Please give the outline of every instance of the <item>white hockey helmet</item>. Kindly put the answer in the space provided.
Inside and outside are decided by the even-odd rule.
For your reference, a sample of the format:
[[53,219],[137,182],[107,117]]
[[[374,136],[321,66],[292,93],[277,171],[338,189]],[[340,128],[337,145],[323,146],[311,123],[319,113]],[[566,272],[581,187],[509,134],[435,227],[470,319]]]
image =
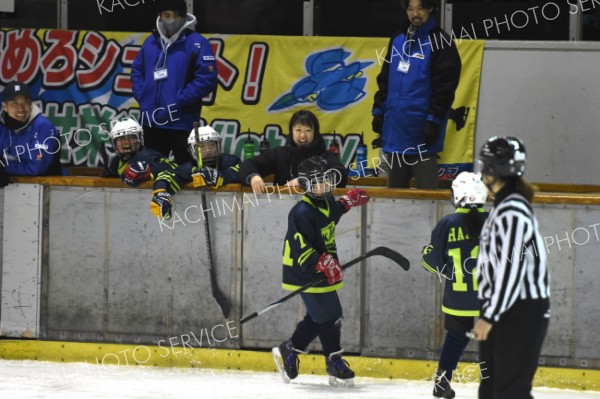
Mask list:
[[135,119],[129,118],[124,118],[113,123],[109,136],[115,150],[122,158],[126,159],[136,154],[143,145],[143,130],[139,123]]
[[220,154],[220,140],[219,133],[210,126],[206,125],[198,128],[198,143],[196,141],[196,134],[193,128],[188,137],[188,150],[195,161],[198,161],[197,150],[198,144],[200,144],[208,142],[214,142],[216,145],[216,151],[211,152],[203,156],[203,163],[210,165],[214,165],[217,161]]
[[455,208],[482,205],[486,202],[488,190],[484,183],[482,182],[480,173],[465,172],[461,172],[452,183],[451,190],[451,201]]

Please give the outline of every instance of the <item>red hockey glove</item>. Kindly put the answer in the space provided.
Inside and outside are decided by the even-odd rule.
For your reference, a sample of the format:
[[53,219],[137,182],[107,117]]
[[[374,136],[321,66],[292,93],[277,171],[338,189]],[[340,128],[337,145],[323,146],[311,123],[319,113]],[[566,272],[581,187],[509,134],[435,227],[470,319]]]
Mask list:
[[342,269],[340,264],[332,255],[328,253],[324,253],[318,260],[315,268],[318,272],[322,272],[326,275],[327,279],[329,285],[332,285],[342,280]]
[[361,189],[352,189],[338,199],[339,202],[341,202],[345,209],[345,212],[347,212],[354,206],[359,206],[364,204],[369,201],[369,197],[368,193]]
[[151,178],[151,173],[150,166],[147,162],[143,161],[139,161],[134,163],[130,163],[126,166],[121,178],[123,182],[130,186],[137,186],[140,182],[148,180]]

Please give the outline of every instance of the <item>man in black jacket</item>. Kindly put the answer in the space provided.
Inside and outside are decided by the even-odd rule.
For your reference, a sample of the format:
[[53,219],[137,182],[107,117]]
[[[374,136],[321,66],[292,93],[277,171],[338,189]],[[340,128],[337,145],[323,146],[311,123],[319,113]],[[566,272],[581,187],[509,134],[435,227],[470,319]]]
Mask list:
[[347,180],[347,170],[336,155],[327,151],[324,140],[320,133],[318,120],[312,112],[305,110],[300,110],[292,115],[289,125],[290,134],[288,135],[284,146],[271,149],[267,152],[247,160],[241,163],[239,172],[242,183],[251,185],[255,193],[261,193],[267,191],[262,177],[274,174],[274,185],[285,185],[289,187],[297,187],[298,165],[304,159],[317,155],[325,158],[329,166],[335,171],[337,187],[345,187]]

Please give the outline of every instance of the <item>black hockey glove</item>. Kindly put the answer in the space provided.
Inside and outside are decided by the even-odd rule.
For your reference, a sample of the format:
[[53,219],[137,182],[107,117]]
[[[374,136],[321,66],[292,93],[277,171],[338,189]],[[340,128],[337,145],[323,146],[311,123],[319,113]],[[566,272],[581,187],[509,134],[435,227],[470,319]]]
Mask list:
[[222,185],[223,179],[220,175],[219,171],[213,168],[205,166],[200,169],[196,168],[192,168],[192,177],[193,181],[192,183],[194,187],[199,188],[197,187],[210,186],[215,188],[219,188]]
[[171,212],[174,202],[171,194],[164,189],[153,190],[153,196],[152,201],[150,207],[150,211],[156,216],[160,218],[167,219],[171,219]]
[[383,129],[383,125],[384,119],[383,115],[377,115],[373,116],[372,124],[372,128],[375,133],[381,134]]
[[373,149],[382,148],[384,144],[382,139],[381,136],[378,136],[377,138],[372,141],[372,145]]
[[424,134],[424,142],[426,146],[430,146],[436,142],[439,137],[440,133],[440,126],[432,122],[428,121],[427,121],[425,125],[424,131],[423,136]]

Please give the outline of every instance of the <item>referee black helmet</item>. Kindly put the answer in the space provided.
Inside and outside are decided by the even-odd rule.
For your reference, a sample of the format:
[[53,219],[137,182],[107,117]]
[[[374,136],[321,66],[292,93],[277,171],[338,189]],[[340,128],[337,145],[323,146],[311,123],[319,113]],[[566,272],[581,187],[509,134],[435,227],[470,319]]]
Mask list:
[[480,150],[478,161],[479,171],[483,174],[502,178],[511,177],[522,177],[525,171],[526,163],[526,153],[525,146],[520,138],[510,137],[493,137],[487,140]]

